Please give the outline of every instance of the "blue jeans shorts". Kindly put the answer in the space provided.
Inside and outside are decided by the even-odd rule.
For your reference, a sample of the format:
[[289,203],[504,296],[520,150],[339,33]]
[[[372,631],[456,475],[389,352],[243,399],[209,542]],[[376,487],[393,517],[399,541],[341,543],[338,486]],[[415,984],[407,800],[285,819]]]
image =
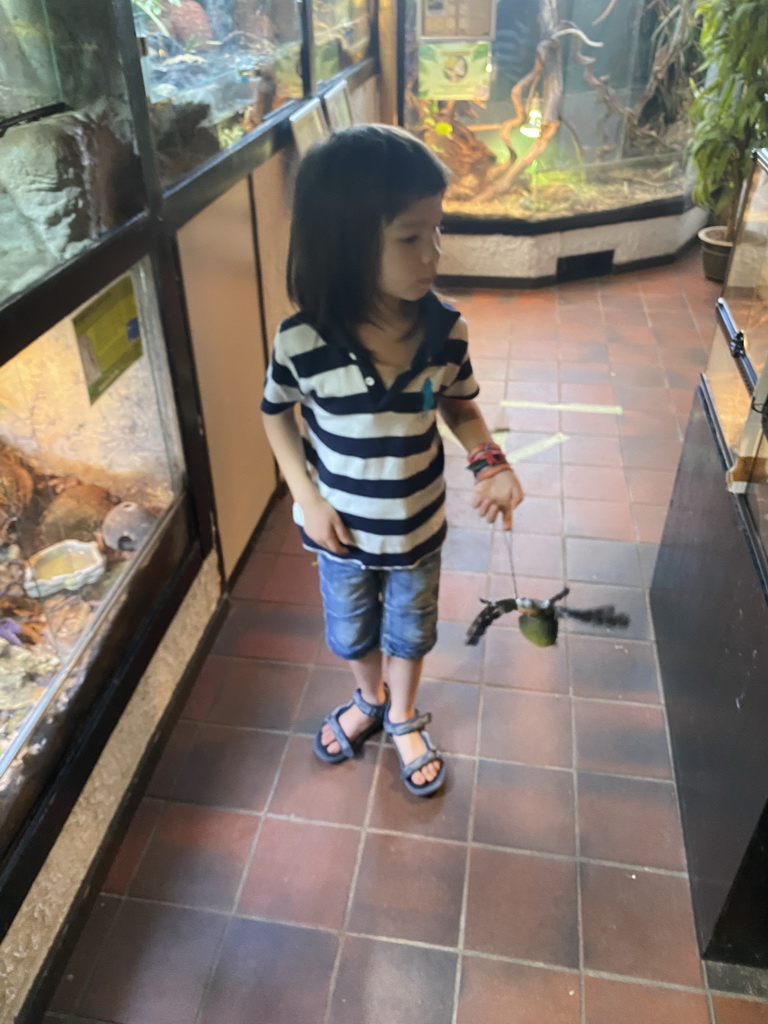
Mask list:
[[326,642],[330,650],[340,658],[348,660],[361,658],[377,647],[386,655],[415,660],[422,658],[434,647],[437,637],[437,607],[441,558],[438,550],[411,568],[381,570],[363,567],[358,563],[332,558],[322,552],[318,553],[320,584],[324,610]]

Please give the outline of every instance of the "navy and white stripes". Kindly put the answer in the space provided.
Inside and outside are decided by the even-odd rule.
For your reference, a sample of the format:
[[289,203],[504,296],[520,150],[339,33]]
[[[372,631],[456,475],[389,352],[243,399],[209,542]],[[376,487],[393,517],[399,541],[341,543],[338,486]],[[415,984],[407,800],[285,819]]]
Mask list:
[[[261,407],[267,414],[278,414],[299,403],[302,415],[302,431],[308,470],[321,495],[336,509],[355,541],[348,556],[368,566],[376,568],[408,567],[440,547],[445,535],[443,458],[442,443],[437,430],[434,397],[473,399],[478,393],[467,351],[466,326],[456,310],[430,294],[422,301],[426,335],[409,370],[399,376],[390,389],[385,387],[364,349],[340,332],[324,340],[299,314],[283,322],[277,335]],[[302,531],[305,547],[318,547]]]

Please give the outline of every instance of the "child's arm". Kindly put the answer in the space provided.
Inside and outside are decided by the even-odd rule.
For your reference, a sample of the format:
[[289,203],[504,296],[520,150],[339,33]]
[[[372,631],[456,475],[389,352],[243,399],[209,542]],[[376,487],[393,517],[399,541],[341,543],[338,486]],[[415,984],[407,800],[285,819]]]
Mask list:
[[[512,512],[522,502],[524,494],[517,476],[511,468],[509,472],[502,472],[475,484],[473,505],[481,516],[492,524],[501,511],[504,530],[512,529]],[[481,445],[492,442],[492,437],[479,409],[474,401],[441,396],[438,401],[440,412],[447,425],[468,452]]]
[[335,554],[344,554],[346,547],[352,544],[352,540],[335,509],[322,498],[307,472],[302,440],[296,421],[293,407],[276,414],[262,413],[266,436],[293,498],[302,510],[304,531],[313,541]]

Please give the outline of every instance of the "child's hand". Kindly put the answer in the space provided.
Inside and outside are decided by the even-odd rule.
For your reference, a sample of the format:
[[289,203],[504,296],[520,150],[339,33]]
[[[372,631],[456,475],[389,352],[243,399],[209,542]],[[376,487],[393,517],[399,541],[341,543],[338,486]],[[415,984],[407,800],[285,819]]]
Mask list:
[[336,510],[318,494],[301,504],[304,531],[311,540],[332,553],[337,554],[345,554],[348,546],[352,545],[353,541]]
[[475,484],[473,506],[478,509],[478,514],[488,522],[492,524],[501,511],[504,530],[512,530],[512,511],[523,501],[524,495],[520,482],[513,470],[499,473]]

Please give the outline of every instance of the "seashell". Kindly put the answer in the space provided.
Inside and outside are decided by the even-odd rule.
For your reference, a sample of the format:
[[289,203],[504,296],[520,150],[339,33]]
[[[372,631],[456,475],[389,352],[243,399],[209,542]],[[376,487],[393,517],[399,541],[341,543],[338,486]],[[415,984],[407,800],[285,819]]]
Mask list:
[[104,518],[102,529],[103,542],[110,548],[120,551],[135,551],[140,547],[144,540],[152,531],[156,521],[155,517],[146,509],[134,502],[122,502],[111,509]]

